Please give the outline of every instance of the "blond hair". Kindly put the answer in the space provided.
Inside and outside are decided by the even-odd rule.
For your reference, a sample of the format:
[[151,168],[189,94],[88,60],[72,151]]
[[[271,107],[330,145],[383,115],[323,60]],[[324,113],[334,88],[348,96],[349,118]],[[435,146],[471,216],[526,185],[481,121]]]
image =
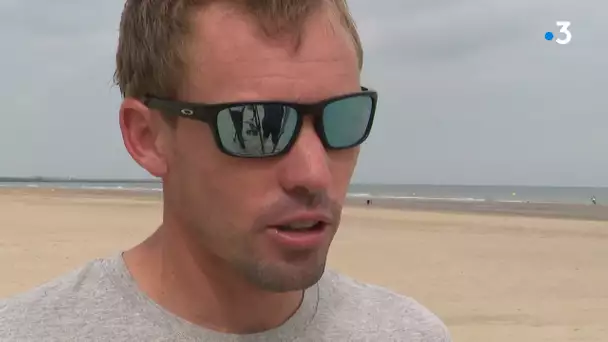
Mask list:
[[148,94],[165,97],[175,97],[186,69],[184,48],[191,30],[190,20],[194,9],[199,9],[215,2],[225,2],[236,5],[254,18],[259,26],[268,37],[275,37],[290,34],[299,42],[300,34],[307,19],[326,2],[332,4],[339,14],[341,22],[351,36],[357,52],[360,69],[362,66],[363,54],[359,36],[345,0],[126,0],[120,24],[119,42],[116,57],[116,70],[114,76],[115,82],[119,87],[123,96],[140,98]]

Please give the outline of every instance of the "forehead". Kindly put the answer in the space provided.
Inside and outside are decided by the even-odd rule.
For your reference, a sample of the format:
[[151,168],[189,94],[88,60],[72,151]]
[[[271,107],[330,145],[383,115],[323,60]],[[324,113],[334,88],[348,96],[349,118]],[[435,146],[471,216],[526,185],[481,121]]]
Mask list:
[[330,9],[324,9],[313,15],[303,28],[300,46],[295,50],[292,39],[278,39],[265,37],[253,18],[225,4],[217,3],[197,12],[194,16],[192,38],[187,56],[187,74],[181,94],[187,101],[212,102],[223,102],[257,100],[276,100],[310,102],[359,90],[359,71],[357,57],[354,45],[346,30],[340,25],[338,17]]

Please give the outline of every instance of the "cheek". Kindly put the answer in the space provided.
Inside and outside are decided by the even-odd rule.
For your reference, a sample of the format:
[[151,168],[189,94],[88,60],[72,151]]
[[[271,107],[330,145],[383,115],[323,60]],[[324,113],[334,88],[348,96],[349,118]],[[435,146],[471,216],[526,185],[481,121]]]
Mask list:
[[183,134],[178,148],[180,152],[177,163],[179,167],[180,187],[187,195],[185,200],[191,202],[187,205],[190,216],[194,216],[199,220],[206,218],[206,224],[213,226],[232,226],[238,229],[247,229],[255,219],[256,215],[263,206],[272,186],[272,170],[254,161],[236,158],[224,155],[216,146],[209,128],[202,130],[189,130]]
[[340,151],[333,151],[329,153],[330,165],[334,185],[341,199],[346,195],[357,161],[359,153],[359,148]]

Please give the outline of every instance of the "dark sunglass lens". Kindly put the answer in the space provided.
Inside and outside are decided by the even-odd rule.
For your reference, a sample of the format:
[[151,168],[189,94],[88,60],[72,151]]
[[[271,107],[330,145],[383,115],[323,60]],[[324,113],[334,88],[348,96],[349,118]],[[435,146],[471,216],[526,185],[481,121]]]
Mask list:
[[373,105],[373,101],[371,97],[366,95],[360,95],[346,98],[332,102],[325,107],[323,114],[323,127],[327,142],[332,148],[341,148],[352,147],[363,142],[372,116]]
[[287,106],[275,104],[257,104],[251,105],[237,106],[225,109],[219,113],[217,123],[220,140],[222,145],[228,152],[237,156],[248,157],[262,157],[275,155],[281,152],[289,143],[294,133],[297,123],[297,116],[295,110]]

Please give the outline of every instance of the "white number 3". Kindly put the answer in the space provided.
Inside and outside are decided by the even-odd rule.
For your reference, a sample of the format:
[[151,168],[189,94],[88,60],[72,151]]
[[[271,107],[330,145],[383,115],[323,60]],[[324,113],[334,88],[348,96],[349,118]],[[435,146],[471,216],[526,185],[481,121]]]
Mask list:
[[572,36],[571,32],[567,29],[570,27],[571,23],[567,21],[558,21],[557,20],[556,25],[560,27],[560,33],[561,33],[565,34],[565,38],[563,39],[560,38],[556,39],[556,43],[563,45],[567,44],[571,41],[572,37]]

